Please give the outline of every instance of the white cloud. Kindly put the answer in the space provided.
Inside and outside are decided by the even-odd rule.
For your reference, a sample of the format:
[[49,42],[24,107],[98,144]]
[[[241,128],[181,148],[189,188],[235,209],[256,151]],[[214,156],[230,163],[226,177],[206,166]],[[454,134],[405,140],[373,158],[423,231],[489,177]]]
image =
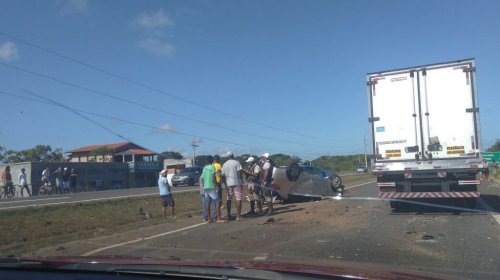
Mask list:
[[147,38],[140,40],[138,43],[138,47],[142,49],[150,52],[156,55],[161,56],[165,58],[167,58],[171,56],[174,50],[174,46],[172,44],[163,42],[161,40],[154,38]]
[[161,7],[157,12],[144,12],[137,16],[135,20],[133,21],[133,25],[142,29],[148,33],[156,33],[161,32],[162,29],[174,26],[174,22],[165,14]]
[[61,15],[82,14],[87,14],[89,9],[88,0],[57,0],[55,4],[59,7]]
[[164,124],[159,126],[154,129],[154,132],[161,133],[173,132],[178,131],[175,128],[168,124]]
[[15,44],[9,41],[8,41],[1,45],[0,46],[0,60],[3,60],[8,62],[11,61],[15,60],[19,58],[19,56],[17,48]]

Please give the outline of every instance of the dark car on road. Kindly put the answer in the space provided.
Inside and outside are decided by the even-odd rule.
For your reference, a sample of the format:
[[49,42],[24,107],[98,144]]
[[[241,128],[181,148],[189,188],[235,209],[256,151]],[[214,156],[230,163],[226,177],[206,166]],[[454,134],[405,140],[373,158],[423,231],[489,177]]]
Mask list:
[[185,185],[192,186],[198,183],[202,172],[202,168],[200,167],[189,167],[182,170],[177,174],[173,175],[171,180],[172,182],[173,187],[175,187],[179,185]]

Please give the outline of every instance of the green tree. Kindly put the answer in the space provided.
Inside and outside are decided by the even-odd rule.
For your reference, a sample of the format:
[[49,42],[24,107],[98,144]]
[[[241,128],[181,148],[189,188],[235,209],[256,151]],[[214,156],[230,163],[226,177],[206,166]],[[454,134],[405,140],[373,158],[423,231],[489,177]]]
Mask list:
[[487,149],[487,152],[500,152],[500,139],[497,139],[496,143],[494,145]]
[[25,150],[18,151],[10,150],[6,150],[2,147],[3,148],[2,155],[2,161],[6,163],[29,162],[60,162],[65,161],[61,148],[57,148],[53,150],[49,145],[38,145],[33,148]]
[[[292,159],[293,158],[289,155],[287,155],[279,153],[280,154],[276,154],[270,155],[270,159],[273,161],[275,166],[278,167],[283,166],[287,166],[290,162]],[[301,160],[299,159],[294,159],[297,160]]]
[[111,161],[111,159],[110,157],[113,153],[113,149],[107,146],[101,146],[96,148],[90,152],[90,156],[94,156],[95,158],[100,157],[102,157],[103,161],[103,162],[107,162]]

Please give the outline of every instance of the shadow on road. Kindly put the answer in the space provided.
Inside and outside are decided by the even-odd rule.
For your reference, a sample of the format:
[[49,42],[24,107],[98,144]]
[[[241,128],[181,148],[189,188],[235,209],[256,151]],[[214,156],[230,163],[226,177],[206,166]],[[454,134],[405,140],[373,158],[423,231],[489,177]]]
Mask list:
[[[398,200],[399,204],[398,208],[392,210],[392,215],[425,215],[429,214],[436,215],[458,215],[462,214],[473,215],[484,215],[491,211],[491,209],[484,209],[483,205],[476,199],[431,199],[427,200]],[[500,203],[500,198],[497,196],[493,196],[497,198],[489,198],[489,200],[497,200],[493,203]],[[488,195],[480,196],[484,199]],[[491,202],[486,202],[490,205]]]
[[[490,206],[493,209],[489,209],[491,211],[492,210],[493,212],[500,213],[500,196],[496,195],[482,194],[481,195],[482,200],[486,202],[486,204]],[[485,209],[485,210],[489,210],[487,209]]]

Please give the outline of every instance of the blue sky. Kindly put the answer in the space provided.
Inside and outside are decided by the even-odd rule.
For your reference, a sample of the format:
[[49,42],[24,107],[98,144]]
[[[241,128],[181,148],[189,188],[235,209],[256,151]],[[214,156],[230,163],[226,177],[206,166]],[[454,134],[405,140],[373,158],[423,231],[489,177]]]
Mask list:
[[[15,150],[30,148],[38,144],[46,144],[66,150],[93,144],[121,142],[124,138],[157,152],[173,150],[189,156],[193,139],[199,142],[198,154],[215,154],[231,150],[238,154],[267,152],[297,155],[305,159],[325,155],[363,153],[363,138],[369,139],[368,116],[365,76],[370,72],[476,57],[483,146],[490,147],[500,137],[499,114],[500,98],[500,1],[117,1],[56,0],[52,1],[0,1],[0,93],[2,108],[0,145]],[[74,62],[76,61],[107,71],[107,73]],[[63,105],[55,107],[53,100]]]

